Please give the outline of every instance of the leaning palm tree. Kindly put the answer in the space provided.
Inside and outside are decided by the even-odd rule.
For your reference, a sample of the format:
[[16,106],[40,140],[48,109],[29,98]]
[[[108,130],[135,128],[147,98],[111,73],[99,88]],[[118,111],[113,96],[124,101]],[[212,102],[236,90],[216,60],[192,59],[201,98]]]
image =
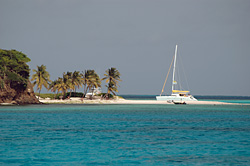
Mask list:
[[39,94],[38,99],[40,98],[40,93],[43,85],[47,90],[49,87],[49,83],[51,82],[50,80],[50,76],[48,72],[46,70],[46,66],[42,65],[41,66],[37,66],[37,70],[33,69],[33,72],[36,73],[32,75],[32,77],[31,81],[34,81],[33,84],[34,87],[36,85],[37,87],[36,91],[39,90]]
[[106,94],[109,98],[110,93],[114,93],[113,94],[116,95],[115,93],[118,92],[118,88],[116,88],[120,85],[118,84],[119,82],[120,80],[121,82],[120,75],[119,71],[115,68],[111,67],[113,68],[108,69],[104,75],[105,77],[101,80],[106,80],[106,83],[108,83],[108,85],[106,85],[107,89],[107,94]]
[[93,95],[94,89],[100,87],[101,87],[101,80],[98,74],[93,70],[91,74],[87,83],[89,91],[92,91],[92,97]]
[[90,91],[94,89],[94,88],[101,87],[101,81],[99,75],[93,70],[87,70],[86,72],[86,69],[83,75],[84,92],[84,98],[88,90]]
[[65,87],[65,85],[63,81],[63,78],[59,77],[58,78],[56,81],[56,86],[55,87],[58,92],[60,92],[61,91],[64,97]]
[[87,85],[88,79],[89,75],[88,77],[89,73],[86,69],[82,75],[83,79],[83,83],[82,81],[84,88],[83,97],[85,97],[87,92]]
[[72,84],[74,89],[72,90],[75,90],[76,93],[76,86],[79,90],[80,87],[82,87],[83,80],[82,75],[79,71],[74,71],[72,75]]
[[68,93],[68,89],[70,89],[71,85],[71,81],[66,73],[63,73],[63,77],[58,77],[57,81],[56,79],[57,83],[56,88],[57,90],[62,92],[63,97],[64,99],[67,91]]
[[68,73],[63,73],[62,82],[63,80],[63,90],[64,88],[63,92],[63,96],[65,99],[65,95],[68,91],[69,88],[70,91],[70,93],[73,88],[71,87],[73,87],[72,84],[71,72],[66,72]]
[[74,90],[74,87],[72,77],[72,72],[67,72],[66,74],[64,73],[63,75],[64,81],[67,87],[67,89],[71,90],[70,91],[70,95],[69,96],[71,97],[72,90]]
[[54,82],[53,80],[49,86],[49,90],[51,90],[51,92],[54,92],[54,100],[56,97],[56,92],[58,95],[58,80],[54,80]]

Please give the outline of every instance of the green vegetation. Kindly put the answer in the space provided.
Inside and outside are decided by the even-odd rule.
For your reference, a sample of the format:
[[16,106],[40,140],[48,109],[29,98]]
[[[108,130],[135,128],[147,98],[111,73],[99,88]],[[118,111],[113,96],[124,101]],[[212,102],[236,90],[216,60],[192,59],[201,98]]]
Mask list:
[[[57,77],[59,78],[51,82],[49,73],[46,69],[45,65],[37,66],[37,69],[33,70],[34,74],[32,76],[31,81],[33,81],[33,86],[36,86],[37,96],[44,98],[59,98],[59,96],[63,96],[63,98],[74,96],[75,97],[85,97],[88,92],[91,92],[93,95],[93,90],[97,88],[101,87],[101,81],[106,80],[107,93],[100,95],[106,98],[113,98],[118,90],[118,82],[122,80],[120,80],[120,75],[119,71],[115,68],[111,68],[107,70],[105,75],[104,73],[104,78],[101,79],[99,75],[93,70],[86,70],[82,73],[78,71],[63,73],[62,77]],[[26,63],[31,60],[24,54],[15,50],[4,50],[0,49],[0,90],[8,91],[7,87],[17,89],[18,92],[24,91],[28,85],[31,86],[29,82],[30,71],[29,67]],[[44,87],[55,94],[41,94],[41,90]],[[85,87],[83,93],[78,93],[75,91],[81,87]],[[32,90],[33,96],[34,94]]]
[[83,81],[82,74],[78,71],[74,71],[73,73],[71,72],[64,73],[66,72],[64,72],[62,77],[58,77],[58,79],[51,82],[49,89],[53,92],[56,93],[62,92],[63,97],[64,99],[67,95],[65,94],[69,91],[70,91],[69,95],[71,98],[71,95],[72,91],[76,91],[76,88],[82,87]]
[[86,72],[86,69],[83,75],[84,92],[84,98],[87,93],[87,91],[91,91],[91,89],[101,87],[101,81],[99,75],[93,70],[87,70]]
[[101,93],[96,96],[102,96],[105,97],[103,96],[110,98],[114,98],[114,95],[105,93]]
[[37,66],[37,70],[33,69],[33,73],[34,72],[36,73],[32,75],[32,77],[31,81],[34,81],[33,85],[36,85],[37,86],[37,90],[39,90],[39,95],[38,95],[40,98],[40,93],[43,85],[47,90],[49,87],[49,83],[51,82],[50,80],[50,76],[48,72],[46,70],[46,66],[42,65],[41,66]]
[[72,77],[72,81],[73,89],[76,93],[76,89],[82,87],[83,81],[83,77],[82,79],[83,74],[78,71],[74,71],[72,74],[71,79]]
[[11,87],[15,87],[15,89],[21,90],[25,90],[27,86],[29,78],[29,71],[30,71],[29,67],[26,63],[30,61],[30,59],[24,54],[15,50],[4,50],[0,49],[0,89],[5,89],[7,84],[8,85]]
[[74,71],[73,73],[71,72],[67,72],[66,74],[68,82],[68,87],[70,91],[69,97],[71,97],[72,90],[73,91],[77,92],[76,91],[76,89],[82,87],[83,80],[82,75],[79,71]]
[[69,97],[83,97],[83,93],[81,92],[72,92],[70,95],[69,91],[67,94],[66,92],[66,98]]
[[119,71],[115,68],[111,68],[107,70],[106,69],[106,74],[104,74],[105,77],[101,80],[106,80],[106,83],[108,83],[108,85],[106,85],[107,89],[107,95],[109,98],[109,94],[112,93],[115,95],[117,95],[114,93],[118,92],[118,87],[116,86],[120,86],[118,84],[120,80],[121,82],[120,75]]
[[14,50],[6,50],[0,49],[0,103],[5,103],[26,104],[38,104],[39,102],[35,95],[33,91],[33,88],[29,80],[30,72],[29,66],[27,64],[30,60],[26,55],[21,52]]
[[[101,87],[101,80],[103,80],[107,79],[108,86],[108,93],[102,96],[104,96],[109,98],[113,98],[113,96],[109,93],[112,92],[114,96],[116,91],[117,92],[118,92],[117,88],[118,84],[118,81],[122,81],[120,79],[120,75],[119,71],[115,68],[111,68],[106,71],[107,73],[103,79],[100,79],[99,75],[93,70],[85,70],[82,74],[78,71],[63,73],[62,77],[59,77],[48,85],[50,81],[49,79],[49,75],[46,70],[46,67],[42,65],[40,68],[38,65],[38,70],[32,70],[36,73],[32,76],[32,81],[40,77],[37,77],[43,74],[38,74],[40,70],[44,72],[41,73],[46,73],[46,77],[42,77],[47,79],[41,79],[44,84],[38,84],[39,81],[37,79],[33,84],[38,86],[39,91],[38,95],[40,95],[40,93],[42,86],[44,86],[52,92],[54,93],[53,97],[51,96],[48,98],[57,98],[60,92],[64,99],[67,97],[85,97],[88,92],[89,92],[93,93],[93,89],[100,87]],[[76,89],[79,89],[80,87],[84,87],[84,89],[83,93],[76,93]]]
[[[40,96],[41,98],[46,99],[44,98],[56,99],[60,99],[60,96],[64,95],[61,93],[56,94],[48,93],[40,93]],[[83,93],[81,92],[72,92],[71,95],[71,97],[83,97]],[[107,96],[107,94],[105,93],[99,93],[101,94],[97,94],[97,96]],[[113,99],[115,97],[114,95],[110,94],[109,94],[108,98],[111,99]],[[65,94],[66,98],[70,96],[70,92],[68,92]],[[124,99],[124,98],[120,96],[116,96],[117,97],[120,99]],[[39,93],[34,93],[38,96],[39,94]]]

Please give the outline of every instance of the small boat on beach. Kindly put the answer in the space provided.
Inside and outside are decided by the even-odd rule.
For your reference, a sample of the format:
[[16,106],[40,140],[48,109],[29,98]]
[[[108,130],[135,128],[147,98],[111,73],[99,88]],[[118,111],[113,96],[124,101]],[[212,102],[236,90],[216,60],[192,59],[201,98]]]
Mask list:
[[173,101],[174,104],[186,105],[186,102],[184,101]]
[[[175,79],[175,72],[176,64],[177,50],[178,46],[176,44],[175,53],[171,64],[166,78],[163,86],[161,94],[158,96],[156,96],[156,99],[160,101],[170,101],[174,103],[175,104],[186,104],[185,101],[197,101],[197,99],[193,97],[193,96],[189,94],[189,91],[183,90],[177,90],[175,86],[176,84],[177,86],[177,81]],[[166,95],[162,95],[169,73],[170,70],[173,62],[174,59],[173,73],[172,84],[172,94],[168,96]]]

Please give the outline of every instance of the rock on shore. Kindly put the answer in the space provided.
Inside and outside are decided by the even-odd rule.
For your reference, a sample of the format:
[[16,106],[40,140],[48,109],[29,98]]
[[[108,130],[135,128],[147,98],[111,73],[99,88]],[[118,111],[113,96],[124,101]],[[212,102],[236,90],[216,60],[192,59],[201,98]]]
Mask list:
[[6,84],[6,85],[4,89],[0,89],[0,103],[4,103],[21,104],[19,105],[26,104],[38,104],[40,103],[38,99],[36,97],[34,93],[32,84],[31,84],[29,80],[26,90],[21,90],[16,87],[9,87],[11,86]]

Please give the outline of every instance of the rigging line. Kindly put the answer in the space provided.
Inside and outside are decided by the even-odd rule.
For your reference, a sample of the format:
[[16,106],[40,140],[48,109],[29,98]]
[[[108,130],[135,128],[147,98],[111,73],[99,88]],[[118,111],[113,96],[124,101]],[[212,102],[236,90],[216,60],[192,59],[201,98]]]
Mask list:
[[[180,67],[178,72],[179,72],[180,87],[180,90],[184,90],[183,86],[182,85],[183,81],[182,80],[182,71]],[[181,61],[181,57],[182,58],[180,54],[179,56],[179,61]],[[180,66],[183,64],[179,63],[179,67]]]
[[[178,80],[177,84],[179,88],[179,90],[182,90],[181,79],[180,70],[181,69],[177,68],[177,76]],[[180,59],[179,56],[178,59]]]
[[187,90],[191,89],[189,87],[189,86],[186,74],[185,72],[183,63],[181,57],[180,60],[182,68],[184,75],[186,84],[188,89]]
[[161,96],[164,91],[165,85],[167,81],[171,67],[174,59],[174,55],[170,66],[168,72],[163,86],[162,91],[160,95]]

